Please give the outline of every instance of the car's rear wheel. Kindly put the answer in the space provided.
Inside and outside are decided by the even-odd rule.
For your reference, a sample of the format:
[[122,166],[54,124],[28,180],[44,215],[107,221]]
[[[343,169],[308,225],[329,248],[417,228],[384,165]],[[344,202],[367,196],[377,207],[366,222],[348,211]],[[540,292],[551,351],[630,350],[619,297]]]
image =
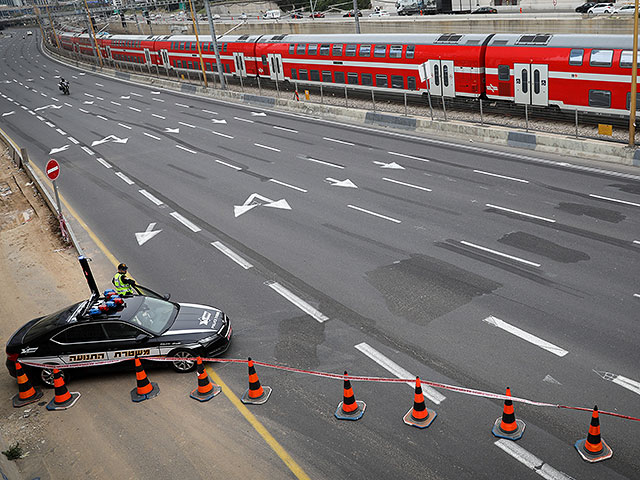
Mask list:
[[185,373],[190,372],[194,370],[196,366],[196,357],[191,351],[187,350],[178,350],[169,355],[172,357],[179,358],[179,360],[172,361],[172,367],[176,372],[181,373]]
[[[50,369],[46,368],[40,369],[39,374],[39,378],[41,382],[45,387],[50,388],[54,388],[54,378],[53,367]],[[69,376],[68,372],[65,372],[65,370],[60,370],[61,375],[66,384],[68,380]]]

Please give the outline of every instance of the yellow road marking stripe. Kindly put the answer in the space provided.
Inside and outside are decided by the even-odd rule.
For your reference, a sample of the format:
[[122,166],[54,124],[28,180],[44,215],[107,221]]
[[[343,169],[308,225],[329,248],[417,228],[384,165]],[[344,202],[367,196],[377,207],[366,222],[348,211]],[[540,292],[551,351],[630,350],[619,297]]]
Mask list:
[[304,471],[278,442],[229,388],[211,367],[207,365],[206,370],[212,378],[214,382],[220,385],[224,394],[244,417],[248,422],[262,437],[265,441],[287,466],[296,477],[301,480],[310,480],[310,478]]

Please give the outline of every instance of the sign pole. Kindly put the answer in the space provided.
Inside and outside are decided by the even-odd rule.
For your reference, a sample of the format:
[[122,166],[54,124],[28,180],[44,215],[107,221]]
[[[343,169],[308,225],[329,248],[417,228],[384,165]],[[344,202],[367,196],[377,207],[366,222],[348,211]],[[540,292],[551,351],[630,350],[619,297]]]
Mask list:
[[57,207],[58,213],[59,218],[62,217],[62,210],[59,196],[57,184],[55,180],[52,181]]

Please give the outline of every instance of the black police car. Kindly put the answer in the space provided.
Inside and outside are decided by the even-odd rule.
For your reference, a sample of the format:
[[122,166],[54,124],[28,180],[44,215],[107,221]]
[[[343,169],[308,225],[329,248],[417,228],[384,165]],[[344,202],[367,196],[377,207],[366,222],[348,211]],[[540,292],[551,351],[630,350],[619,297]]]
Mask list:
[[[65,365],[152,356],[178,357],[182,360],[170,362],[177,372],[187,372],[195,369],[195,356],[209,357],[221,354],[228,348],[232,331],[228,317],[219,309],[205,305],[169,302],[167,296],[138,295],[121,297],[105,292],[105,296],[100,296],[92,287],[93,294],[89,300],[74,304],[55,313],[32,320],[20,328],[10,339],[6,347],[7,360],[6,365],[11,375],[15,377],[15,360],[50,365]],[[53,385],[52,369],[24,366],[31,373],[35,373],[45,385]],[[69,374],[69,370],[64,369],[63,374]]]

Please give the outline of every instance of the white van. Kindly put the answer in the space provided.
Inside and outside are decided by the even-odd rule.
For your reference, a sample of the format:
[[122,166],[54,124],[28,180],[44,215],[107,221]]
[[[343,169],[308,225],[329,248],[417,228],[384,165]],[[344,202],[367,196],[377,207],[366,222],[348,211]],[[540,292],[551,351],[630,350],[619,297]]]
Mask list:
[[281,15],[281,14],[280,10],[268,10],[270,11],[266,11],[263,18],[266,19],[279,19]]

